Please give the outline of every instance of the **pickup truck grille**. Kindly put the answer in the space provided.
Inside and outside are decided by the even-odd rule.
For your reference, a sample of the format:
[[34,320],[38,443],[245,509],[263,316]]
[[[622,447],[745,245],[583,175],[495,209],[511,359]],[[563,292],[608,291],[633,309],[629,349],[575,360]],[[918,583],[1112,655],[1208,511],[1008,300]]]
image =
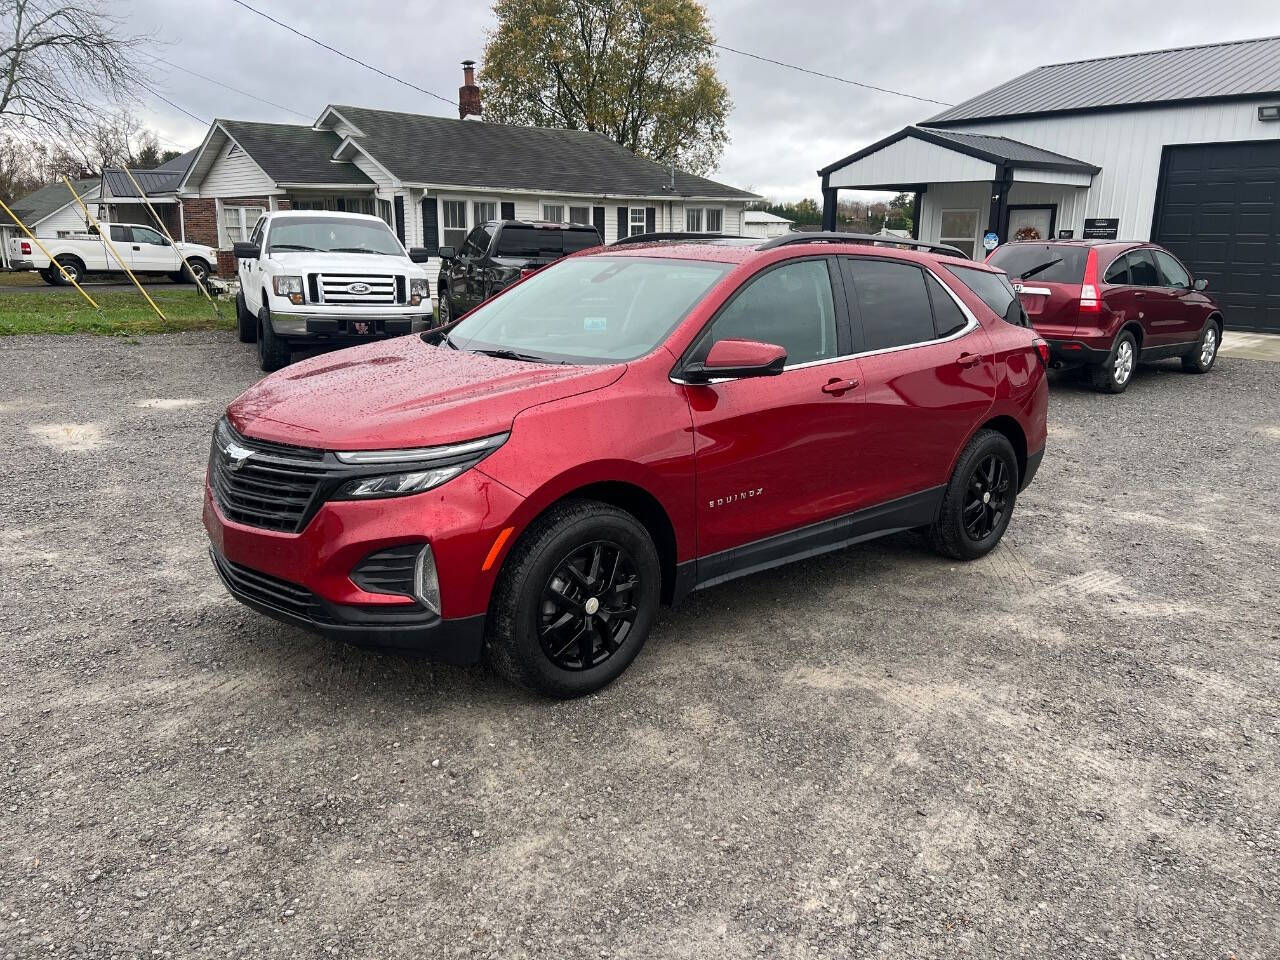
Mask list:
[[381,305],[403,302],[404,278],[391,275],[321,274],[313,274],[308,279],[308,289],[319,292],[319,303],[339,305]]
[[[215,432],[209,460],[209,480],[214,499],[223,515],[235,522],[281,532],[296,533],[304,527],[315,507],[319,486],[335,472],[326,465],[323,451],[272,443],[244,437],[223,422]],[[241,454],[241,459],[235,460],[231,454]]]

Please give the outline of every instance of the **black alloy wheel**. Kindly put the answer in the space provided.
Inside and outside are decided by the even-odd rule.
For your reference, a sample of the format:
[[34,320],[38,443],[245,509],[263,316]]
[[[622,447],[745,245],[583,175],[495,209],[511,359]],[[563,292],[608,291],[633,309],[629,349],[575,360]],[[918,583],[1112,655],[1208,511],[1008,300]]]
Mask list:
[[586,670],[604,663],[623,646],[631,632],[638,612],[631,595],[640,582],[635,562],[621,545],[608,541],[595,541],[576,548],[558,564],[547,581],[539,607],[538,634],[544,654],[559,668],[572,671]]
[[975,543],[981,543],[1002,526],[1008,506],[1011,481],[1010,474],[1004,459],[993,453],[979,461],[970,477],[963,508],[963,522],[966,535]]

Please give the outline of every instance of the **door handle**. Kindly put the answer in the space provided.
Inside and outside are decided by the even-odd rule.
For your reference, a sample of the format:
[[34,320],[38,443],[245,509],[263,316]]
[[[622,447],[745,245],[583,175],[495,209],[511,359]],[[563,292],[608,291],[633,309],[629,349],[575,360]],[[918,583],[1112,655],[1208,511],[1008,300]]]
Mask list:
[[1144,299],[1146,295],[1144,292],[1139,291],[1134,293],[1135,299]]
[[133,245],[132,250],[135,251],[140,251],[140,246],[136,245]]
[[856,389],[859,385],[859,381],[855,379],[843,379],[833,378],[821,387],[822,392],[839,397],[849,390]]
[[984,358],[983,355],[966,352],[960,355],[957,360],[958,365],[966,368],[975,366],[982,362]]

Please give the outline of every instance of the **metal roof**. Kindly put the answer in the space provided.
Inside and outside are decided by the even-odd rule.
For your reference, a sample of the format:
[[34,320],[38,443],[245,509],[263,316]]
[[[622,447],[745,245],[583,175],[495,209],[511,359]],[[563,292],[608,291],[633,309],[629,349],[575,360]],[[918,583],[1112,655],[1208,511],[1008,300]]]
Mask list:
[[819,170],[818,175],[826,175],[906,138],[911,137],[998,165],[1024,169],[1034,169],[1097,174],[1101,169],[1089,163],[1004,137],[908,126],[902,130]]
[[990,119],[1115,109],[1143,105],[1280,95],[1280,37],[1263,38],[1155,51],[1042,66],[1015,78],[929,118],[923,125],[938,126]]
[[[148,197],[176,192],[185,170],[170,171],[133,169],[128,170]],[[109,167],[103,170],[102,178],[106,186],[109,196],[116,198],[128,198],[137,196],[137,191],[123,168]]]

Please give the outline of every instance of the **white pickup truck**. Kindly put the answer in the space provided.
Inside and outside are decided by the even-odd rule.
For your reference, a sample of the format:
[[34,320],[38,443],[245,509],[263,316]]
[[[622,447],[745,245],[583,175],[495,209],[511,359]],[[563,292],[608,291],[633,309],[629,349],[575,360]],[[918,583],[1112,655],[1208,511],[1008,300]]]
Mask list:
[[264,371],[277,370],[289,363],[293,349],[349,345],[426,330],[432,324],[433,310],[425,264],[431,254],[421,247],[407,250],[385,222],[374,216],[337,212],[281,211],[265,213],[257,222],[248,240],[233,244],[240,290],[236,303],[240,341],[258,344],[259,362]]
[[[181,242],[173,245],[156,229],[139,224],[105,224],[112,246],[131,271],[138,275],[168,274],[176,281],[189,280],[192,273],[202,281],[217,268],[216,250],[203,245]],[[40,238],[40,242],[71,277],[80,283],[86,273],[123,273],[121,263],[99,234],[83,233],[57,238]],[[9,258],[12,270],[35,270],[49,283],[59,285],[68,283],[62,271],[58,270],[35,242],[23,235],[9,240]]]

